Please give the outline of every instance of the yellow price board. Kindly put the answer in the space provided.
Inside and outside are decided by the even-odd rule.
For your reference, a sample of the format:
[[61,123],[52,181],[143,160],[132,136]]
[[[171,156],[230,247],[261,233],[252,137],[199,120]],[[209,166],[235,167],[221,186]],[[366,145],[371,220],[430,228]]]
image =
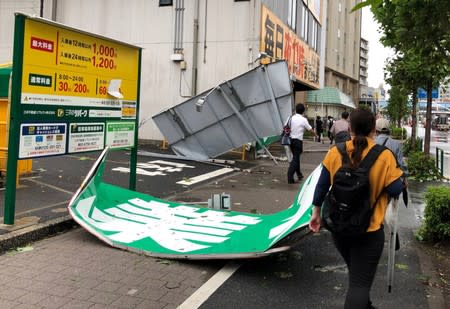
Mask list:
[[73,30],[53,24],[31,19],[26,19],[24,33],[23,68],[22,81],[21,104],[64,105],[90,107],[121,107],[121,100],[132,102],[137,101],[139,54],[139,48],[104,38]]

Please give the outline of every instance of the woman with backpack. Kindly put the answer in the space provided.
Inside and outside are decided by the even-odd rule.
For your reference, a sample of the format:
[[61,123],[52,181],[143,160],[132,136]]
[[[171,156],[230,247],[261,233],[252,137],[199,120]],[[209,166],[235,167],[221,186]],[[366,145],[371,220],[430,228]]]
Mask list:
[[[351,140],[337,145],[339,147],[332,147],[323,160],[323,168],[315,190],[313,202],[313,210],[309,226],[313,232],[318,232],[323,223],[330,230],[335,245],[347,265],[349,277],[349,284],[344,308],[358,309],[373,308],[370,298],[370,290],[383,249],[385,236],[383,228],[383,222],[388,202],[388,197],[398,197],[402,191],[403,185],[401,180],[402,172],[398,166],[392,152],[386,150],[384,146],[376,146],[373,137],[375,133],[375,117],[368,109],[355,109],[350,116],[350,129],[353,136]],[[359,214],[361,207],[353,207],[352,202],[357,206],[363,206],[362,199],[346,192],[338,192],[346,190],[345,186],[338,187],[338,175],[342,175],[341,168],[346,169],[348,173],[356,170],[363,179],[365,171],[368,182],[366,190],[369,211],[364,217]],[[342,212],[339,216],[327,216],[331,209],[336,212]],[[358,216],[359,228],[354,226],[349,227],[354,221],[355,216]],[[365,167],[368,160],[371,161],[365,169],[360,167],[360,165]],[[339,222],[345,220],[352,217],[351,222]],[[323,211],[321,216],[321,207],[324,207]],[[344,203],[341,198],[346,198]]]

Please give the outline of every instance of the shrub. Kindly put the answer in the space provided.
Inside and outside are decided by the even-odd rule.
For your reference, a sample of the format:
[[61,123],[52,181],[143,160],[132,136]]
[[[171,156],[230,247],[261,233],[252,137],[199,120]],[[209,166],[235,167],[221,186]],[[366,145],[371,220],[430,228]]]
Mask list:
[[391,137],[395,139],[402,139],[407,136],[406,130],[405,128],[391,127],[390,129],[391,133]]
[[410,178],[412,178],[420,181],[435,180],[442,178],[439,171],[435,165],[435,160],[430,156],[422,152],[411,152],[408,157],[408,169]]
[[[422,144],[423,140],[420,138],[416,138],[413,144],[411,138],[407,138],[403,144],[403,154],[404,156],[408,156],[410,152],[415,151],[420,151],[422,148]],[[412,147],[413,146],[415,147]]]
[[432,186],[427,189],[425,196],[425,202],[426,204],[424,214],[424,220],[417,234],[418,238],[421,240],[433,241],[433,242],[446,240],[450,240],[450,187],[446,186]]

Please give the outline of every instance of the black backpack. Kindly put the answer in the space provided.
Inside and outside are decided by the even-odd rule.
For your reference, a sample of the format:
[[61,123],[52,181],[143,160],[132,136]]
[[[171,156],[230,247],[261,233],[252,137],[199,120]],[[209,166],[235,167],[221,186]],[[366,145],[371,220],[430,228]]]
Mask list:
[[331,232],[344,235],[357,235],[365,233],[370,225],[371,218],[375,207],[381,194],[377,197],[374,206],[370,202],[370,193],[369,172],[371,167],[381,153],[386,147],[377,144],[371,148],[369,152],[356,169],[349,166],[351,162],[346,150],[346,143],[338,143],[336,146],[340,153],[342,158],[342,165],[335,174],[333,180],[333,184],[326,196],[322,208],[322,221],[325,227]]

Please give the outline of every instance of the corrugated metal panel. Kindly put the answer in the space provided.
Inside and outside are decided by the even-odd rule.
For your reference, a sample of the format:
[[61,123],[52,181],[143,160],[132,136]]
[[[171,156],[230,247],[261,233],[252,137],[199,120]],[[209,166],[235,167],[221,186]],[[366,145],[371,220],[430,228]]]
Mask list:
[[[213,158],[221,154],[262,137],[280,134],[282,127],[282,121],[290,115],[292,110],[292,90],[287,65],[284,61],[258,67],[229,81],[224,82],[214,88],[152,117],[154,121],[173,149],[179,155],[202,159]],[[196,107],[200,98],[205,98],[200,113]]]

